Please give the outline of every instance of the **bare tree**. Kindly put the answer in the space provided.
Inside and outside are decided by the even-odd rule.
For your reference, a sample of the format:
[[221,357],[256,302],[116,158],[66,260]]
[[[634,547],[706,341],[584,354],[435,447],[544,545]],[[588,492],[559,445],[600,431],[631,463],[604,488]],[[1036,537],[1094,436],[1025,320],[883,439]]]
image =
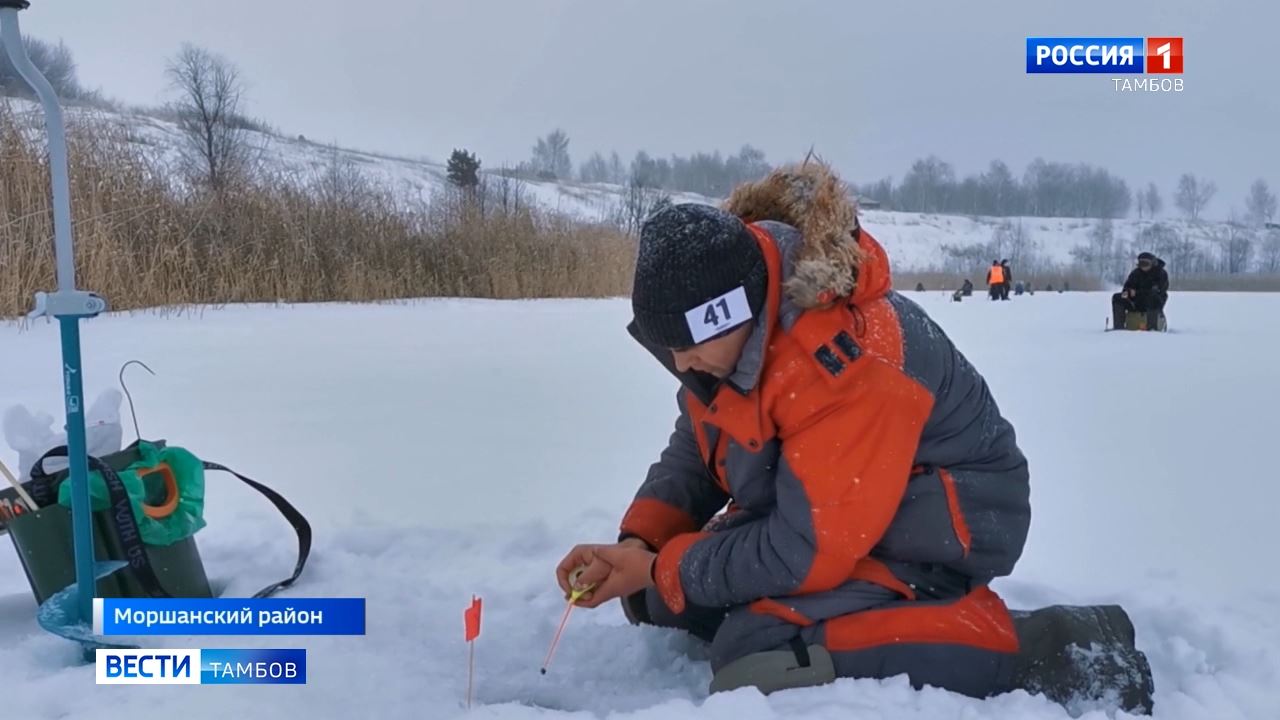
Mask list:
[[866,198],[878,202],[881,208],[889,209],[893,207],[894,188],[892,178],[887,177],[873,183],[863,186],[859,186],[856,191],[859,198]]
[[999,160],[993,160],[990,164],[988,170],[978,179],[985,203],[984,211],[997,216],[1005,216],[1011,214],[1016,208],[1019,203],[1018,194],[1019,190],[1017,180],[1004,162]]
[[600,183],[609,182],[610,169],[608,163],[600,152],[598,151],[593,153],[589,159],[582,164],[579,173],[579,178],[581,182],[588,183]]
[[1259,177],[1251,186],[1249,194],[1246,200],[1246,207],[1250,220],[1255,224],[1260,226],[1268,222],[1275,216],[1277,209],[1277,197],[1269,188],[1267,182]]
[[1157,222],[1139,230],[1134,242],[1136,251],[1147,251],[1165,259],[1172,264],[1180,264],[1176,262],[1184,258],[1177,257],[1184,248],[1180,247],[1180,239],[1176,231],[1170,226],[1163,223]]
[[948,194],[954,182],[954,170],[950,164],[930,154],[927,158],[916,160],[898,188],[898,192],[903,209],[908,209],[920,212],[937,212],[943,210],[948,200]]
[[572,162],[568,151],[569,141],[567,133],[561,129],[555,129],[546,136],[538,138],[533,149],[532,168],[539,179],[556,180],[569,180],[572,176]]
[[1149,217],[1153,218],[1162,210],[1163,202],[1157,187],[1153,182],[1150,181],[1145,191],[1140,191],[1139,195],[1145,198],[1145,202]]
[[615,214],[615,224],[629,235],[637,237],[646,219],[657,210],[672,202],[670,196],[655,185],[648,184],[645,177],[638,173],[634,173],[624,190]]
[[1215,226],[1208,233],[1210,240],[1218,247],[1221,254],[1221,270],[1229,274],[1239,274],[1247,271],[1252,259],[1255,238],[1253,232],[1238,220],[1236,213],[1232,212],[1229,222],[1224,225]]
[[507,216],[515,215],[524,207],[528,206],[525,200],[527,190],[525,184],[518,177],[520,171],[503,166],[498,173],[496,181],[490,184],[487,178],[482,180],[485,196],[491,199],[497,210]]
[[1216,192],[1216,185],[1210,181],[1201,181],[1193,174],[1183,174],[1180,178],[1174,198],[1175,205],[1194,221],[1198,220],[1201,213]]
[[1248,272],[1252,263],[1256,240],[1255,232],[1246,227],[1237,225],[1229,229],[1229,259],[1228,272],[1235,274]]
[[626,178],[626,170],[617,151],[613,151],[610,156],[609,163],[608,182],[619,185],[625,182]]
[[1076,263],[1085,267],[1098,278],[1106,278],[1114,268],[1114,263],[1116,255],[1116,247],[1113,224],[1110,219],[1105,219],[1092,226],[1089,235],[1089,244],[1072,248],[1071,253]]
[[[668,182],[672,180],[672,168],[662,159],[655,160],[645,150],[639,150],[630,165],[629,184],[649,188],[665,187]],[[713,181],[704,180],[695,191],[701,191]],[[691,184],[687,180],[683,184],[677,180],[677,184],[685,185],[681,189],[688,190],[692,189]]]
[[1269,230],[1260,245],[1259,262],[1259,270],[1268,273],[1280,273],[1280,230]]
[[1203,270],[1207,263],[1194,238],[1189,234],[1180,235],[1170,228],[1167,255],[1162,255],[1172,267],[1178,268],[1180,272],[1197,272]]
[[[55,45],[30,36],[23,36],[23,44],[32,63],[46,78],[56,93],[63,99],[75,99],[84,94],[77,77],[77,67],[70,49],[61,41]],[[18,74],[0,43],[0,94],[20,94],[26,97],[30,92],[29,86]]]
[[1008,259],[1016,274],[1020,273],[1024,277],[1040,272],[1046,266],[1046,258],[1042,255],[1040,243],[1035,240],[1027,226],[1020,220],[1003,220],[994,234],[988,250],[984,255],[994,258]]
[[1128,215],[1132,202],[1132,194],[1123,180],[1113,176],[1105,169],[1080,164],[1075,169],[1073,174],[1076,180],[1076,192],[1078,197],[1074,214],[1085,217],[1120,218]]
[[250,148],[240,110],[244,87],[238,71],[227,59],[186,43],[176,57],[170,61],[166,73],[179,96],[173,107],[178,119],[178,127],[185,141],[182,153],[184,167],[194,177],[200,178],[211,190],[220,191],[234,178],[247,170]]
[[726,158],[725,165],[726,180],[731,188],[743,182],[758,180],[769,174],[773,167],[767,162],[764,151],[747,144],[743,146],[737,155]]
[[332,206],[356,208],[360,207],[362,198],[367,195],[371,187],[367,178],[351,159],[342,153],[336,145],[329,145],[326,149],[327,160],[324,169],[312,184],[312,190],[318,198]]
[[1038,271],[1040,267],[1039,246],[1023,223],[1020,219],[1013,225],[1013,231],[1009,237],[1009,258],[1011,263],[1021,266],[1024,272]]
[[1135,194],[1135,201],[1139,219],[1147,218],[1154,219],[1155,215],[1160,210],[1162,203],[1159,192],[1154,183],[1150,183],[1144,188],[1139,188]]
[[1000,254],[993,248],[994,238],[992,242],[971,244],[962,246],[954,246],[947,244],[941,245],[944,271],[964,275],[976,270],[981,277],[992,257]]

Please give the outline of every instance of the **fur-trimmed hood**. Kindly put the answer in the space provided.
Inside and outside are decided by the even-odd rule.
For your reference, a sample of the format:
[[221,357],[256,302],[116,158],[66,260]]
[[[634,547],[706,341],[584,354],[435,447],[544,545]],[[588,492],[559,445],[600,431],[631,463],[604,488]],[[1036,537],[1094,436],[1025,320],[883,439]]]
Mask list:
[[[842,297],[854,296],[855,300],[869,291],[887,291],[888,265],[882,249],[859,228],[855,201],[845,185],[825,162],[811,158],[802,163],[777,168],[762,180],[745,183],[735,188],[723,207],[748,223],[772,220],[796,227],[804,241],[792,259],[788,276],[783,279],[783,288],[789,300],[801,309],[826,306]],[[877,265],[876,278],[867,277],[872,265]]]

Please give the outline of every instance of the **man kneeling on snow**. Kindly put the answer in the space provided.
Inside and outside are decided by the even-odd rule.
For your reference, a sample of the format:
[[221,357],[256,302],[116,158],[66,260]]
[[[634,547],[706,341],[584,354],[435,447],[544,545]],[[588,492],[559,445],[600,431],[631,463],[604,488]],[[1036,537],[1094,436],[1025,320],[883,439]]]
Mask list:
[[596,587],[580,604],[591,608],[618,597],[632,622],[682,628],[711,643],[712,692],[750,685],[765,691],[831,682],[837,677],[884,678],[906,673],[916,688],[927,684],[981,698],[1023,687],[1061,702],[1109,695],[1126,709],[1151,708],[1151,679],[1145,658],[1135,649],[1133,627],[1120,607],[1052,608],[1012,614],[987,583],[1011,572],[1023,549],[1030,521],[1028,465],[983,379],[918,305],[892,291],[886,253],[856,221],[856,210],[830,169],[811,161],[736,189],[724,210],[698,205],[672,205],[653,216],[642,229],[634,286],[632,335],[682,382],[674,433],[621,522],[620,543],[576,546],[556,568],[560,587],[569,593],[571,571],[586,566],[576,584]]

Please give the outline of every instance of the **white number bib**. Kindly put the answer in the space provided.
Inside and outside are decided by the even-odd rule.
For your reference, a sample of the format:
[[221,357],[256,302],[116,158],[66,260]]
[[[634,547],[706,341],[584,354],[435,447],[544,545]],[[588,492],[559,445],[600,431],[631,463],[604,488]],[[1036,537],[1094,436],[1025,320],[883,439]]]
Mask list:
[[744,288],[740,286],[724,294],[686,312],[686,321],[694,343],[700,343],[711,337],[728,329],[741,325],[753,317]]

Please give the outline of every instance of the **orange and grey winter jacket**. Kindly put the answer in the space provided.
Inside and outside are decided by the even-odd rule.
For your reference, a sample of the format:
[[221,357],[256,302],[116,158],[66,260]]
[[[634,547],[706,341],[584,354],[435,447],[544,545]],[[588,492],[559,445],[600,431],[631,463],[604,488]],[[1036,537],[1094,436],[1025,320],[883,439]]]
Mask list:
[[914,568],[942,566],[978,585],[1010,572],[1022,551],[1030,520],[1027,464],[982,377],[920,307],[892,291],[886,252],[857,224],[855,210],[833,176],[821,164],[812,164],[739,188],[727,206],[746,221],[765,255],[770,279],[766,308],[757,319],[734,374],[723,382],[695,372],[679,373],[665,349],[647,348],[682,381],[674,432],[622,520],[621,535],[639,537],[659,551],[654,575],[663,601],[677,613],[687,604],[714,607],[739,605],[762,599],[823,592],[853,579],[869,580],[915,600]]

